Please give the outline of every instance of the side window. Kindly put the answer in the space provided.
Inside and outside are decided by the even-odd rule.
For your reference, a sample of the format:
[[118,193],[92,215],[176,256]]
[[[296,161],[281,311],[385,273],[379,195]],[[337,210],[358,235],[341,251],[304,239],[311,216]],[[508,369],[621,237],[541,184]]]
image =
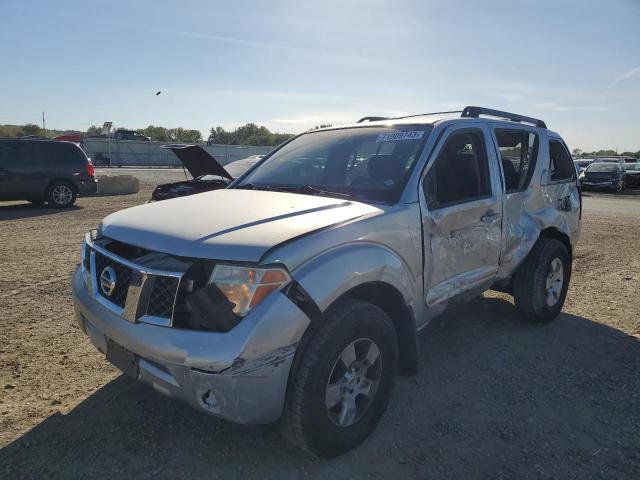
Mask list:
[[0,143],[0,168],[8,168],[13,165],[12,159],[15,158],[14,147],[12,143]]
[[491,195],[491,186],[486,148],[482,132],[478,130],[457,133],[448,138],[445,144],[425,178],[424,188],[428,207],[434,209],[441,208],[445,206],[479,199]]
[[549,168],[551,181],[557,181],[570,180],[574,178],[575,170],[572,160],[564,146],[558,141],[554,140],[550,140],[549,145],[550,166]]
[[3,168],[12,169],[28,169],[33,166],[34,160],[36,156],[34,146],[29,143],[21,143],[17,141],[0,146],[0,162]]
[[496,129],[495,133],[497,138],[505,181],[505,190],[508,192],[521,190],[527,188],[534,169],[537,152],[538,137],[535,133],[518,130],[512,130]]
[[62,142],[51,142],[38,145],[40,148],[42,157],[41,162],[41,166],[60,167],[73,167],[78,165],[79,161],[75,147],[70,144]]

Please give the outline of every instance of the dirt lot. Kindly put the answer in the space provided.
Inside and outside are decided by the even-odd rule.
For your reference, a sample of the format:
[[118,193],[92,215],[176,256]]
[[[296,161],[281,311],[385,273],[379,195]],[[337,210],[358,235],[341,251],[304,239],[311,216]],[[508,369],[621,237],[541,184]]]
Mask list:
[[415,378],[400,378],[389,409],[373,436],[358,450],[332,461],[314,461],[287,444],[272,427],[252,428],[237,426],[200,414],[120,375],[90,344],[74,324],[70,294],[70,275],[79,259],[81,236],[108,213],[146,201],[154,180],[180,178],[181,172],[141,173],[142,193],[128,196],[79,199],[77,207],[61,212],[17,202],[0,204],[0,476],[8,478],[74,477],[195,478],[470,478],[622,478],[631,479],[640,476],[640,257],[639,252],[640,197],[593,195],[586,199],[582,238],[577,250],[571,287],[564,314],[550,325],[528,325],[517,320],[508,296],[490,293],[466,306],[455,308],[430,324],[421,335],[421,373]]

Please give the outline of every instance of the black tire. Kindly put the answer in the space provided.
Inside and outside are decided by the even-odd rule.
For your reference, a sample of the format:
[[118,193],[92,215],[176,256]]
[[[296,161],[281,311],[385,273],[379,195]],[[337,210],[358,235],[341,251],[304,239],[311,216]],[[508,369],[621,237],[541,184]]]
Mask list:
[[[538,241],[516,273],[513,282],[513,293],[515,306],[519,314],[527,321],[539,323],[550,322],[556,318],[562,309],[566,296],[571,274],[571,265],[568,252],[564,244],[559,240],[548,238],[543,238]],[[552,265],[556,258],[562,263],[562,279],[558,294],[554,295],[552,290],[548,300],[547,282],[551,275]],[[555,297],[555,303],[549,304]]]
[[620,181],[622,182],[618,182],[615,187],[612,187],[612,190],[616,193],[620,193],[625,189],[625,185],[624,181]]
[[[395,329],[389,317],[379,308],[367,302],[349,298],[339,301],[322,317],[322,324],[309,338],[304,340],[294,362],[281,423],[281,431],[288,440],[300,448],[317,457],[333,457],[347,452],[363,442],[375,428],[386,409],[394,386],[398,360],[398,349]],[[357,345],[376,345],[379,355],[370,368],[377,369],[373,374],[379,381],[370,401],[366,395],[355,397],[354,404],[364,405],[358,416],[354,416],[354,423],[346,426],[337,425],[340,416],[332,412],[342,404],[335,404],[332,411],[327,408],[329,383],[338,371],[338,365],[343,365],[340,357],[352,343],[362,356],[363,349]],[[344,369],[346,373],[338,375],[338,381],[334,381],[332,385],[340,384],[346,395],[349,388],[344,379],[351,370]]]
[[57,208],[66,208],[71,206],[75,203],[77,196],[77,190],[74,185],[69,182],[63,181],[57,181],[50,185],[47,191],[47,201],[50,206]]

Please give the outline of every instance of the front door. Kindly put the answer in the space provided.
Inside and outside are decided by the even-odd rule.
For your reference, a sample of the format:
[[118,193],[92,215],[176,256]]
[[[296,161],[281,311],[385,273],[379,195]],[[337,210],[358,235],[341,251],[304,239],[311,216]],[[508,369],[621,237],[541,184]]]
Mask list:
[[424,247],[424,279],[427,305],[431,306],[447,300],[462,293],[474,294],[488,288],[498,270],[502,235],[502,191],[500,174],[493,149],[487,149],[489,138],[483,127],[471,128],[461,126],[447,131],[436,148],[423,176],[421,198]]

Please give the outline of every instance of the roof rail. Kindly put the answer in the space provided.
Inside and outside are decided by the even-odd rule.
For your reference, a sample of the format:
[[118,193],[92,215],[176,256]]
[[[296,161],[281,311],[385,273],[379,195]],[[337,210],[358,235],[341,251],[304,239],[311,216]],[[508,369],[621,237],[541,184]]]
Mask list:
[[405,116],[395,117],[392,119],[403,119],[416,117],[423,116],[446,114],[460,113],[463,111],[461,110],[453,110],[451,111],[442,111],[426,113],[418,114],[407,115]]
[[461,117],[475,118],[479,118],[480,115],[486,115],[509,120],[515,122],[524,123],[528,123],[541,128],[547,128],[545,122],[541,120],[512,113],[475,106],[466,106],[462,112]]
[[365,116],[358,120],[356,123],[360,123],[367,122],[384,120],[388,120],[390,119],[389,117],[371,116]]

